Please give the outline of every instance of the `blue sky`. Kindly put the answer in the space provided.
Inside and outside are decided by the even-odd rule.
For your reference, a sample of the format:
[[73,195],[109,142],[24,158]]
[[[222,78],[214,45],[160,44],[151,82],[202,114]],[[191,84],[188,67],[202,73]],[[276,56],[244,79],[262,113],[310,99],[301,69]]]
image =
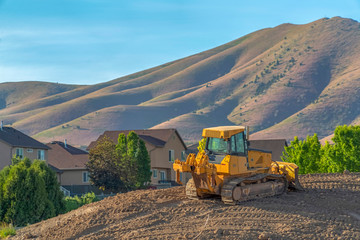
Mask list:
[[93,84],[110,80],[200,52],[225,43],[262,28],[273,27],[283,23],[303,24],[325,17],[340,16],[360,21],[360,0],[304,0],[300,1],[286,0],[275,1],[261,0],[255,1],[243,0],[117,0],[0,0],[0,82],[29,81],[43,81],[73,84]]

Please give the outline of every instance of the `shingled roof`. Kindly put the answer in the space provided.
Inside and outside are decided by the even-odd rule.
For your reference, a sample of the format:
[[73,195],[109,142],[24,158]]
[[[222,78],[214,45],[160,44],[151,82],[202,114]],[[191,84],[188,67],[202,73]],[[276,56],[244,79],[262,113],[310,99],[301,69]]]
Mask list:
[[36,148],[34,149],[49,149],[49,147],[44,144],[17,130],[11,127],[2,127],[2,129],[0,129],[0,141],[2,141],[8,144],[13,147]]
[[88,162],[89,158],[89,157],[87,152],[80,149],[74,147],[68,144],[65,145],[63,142],[58,141],[54,141],[46,145],[52,149],[48,151],[48,163],[57,169],[61,170],[74,169],[86,169],[86,165],[84,165]]
[[134,131],[142,140],[156,147],[164,147],[167,142],[174,133],[177,134],[183,145],[186,150],[186,146],[176,129],[146,129],[144,130],[130,130],[110,131],[106,131],[101,135],[100,135],[96,141],[91,142],[87,149],[89,150],[95,147],[97,142],[105,136],[109,137],[112,141],[117,142],[119,134],[123,133],[126,135],[128,135],[130,131]]

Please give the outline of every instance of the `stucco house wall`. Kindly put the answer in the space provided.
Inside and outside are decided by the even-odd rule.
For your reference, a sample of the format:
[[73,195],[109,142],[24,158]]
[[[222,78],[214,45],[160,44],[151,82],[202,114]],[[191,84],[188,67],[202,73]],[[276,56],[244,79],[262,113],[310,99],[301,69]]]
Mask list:
[[85,169],[76,169],[78,170],[71,169],[65,170],[67,169],[62,169],[63,173],[60,175],[59,179],[60,185],[90,185],[89,181],[85,182],[83,180],[83,173],[88,171]]
[[12,152],[12,147],[7,144],[1,141],[0,142],[0,170],[7,166],[11,164]]
[[43,150],[44,152],[44,159],[47,163],[48,155],[48,150],[40,149],[31,148],[19,147],[13,147],[11,156],[17,155],[16,154],[16,149],[20,148],[23,149],[24,158],[26,157],[32,160],[37,159],[38,159],[38,152],[39,150]]

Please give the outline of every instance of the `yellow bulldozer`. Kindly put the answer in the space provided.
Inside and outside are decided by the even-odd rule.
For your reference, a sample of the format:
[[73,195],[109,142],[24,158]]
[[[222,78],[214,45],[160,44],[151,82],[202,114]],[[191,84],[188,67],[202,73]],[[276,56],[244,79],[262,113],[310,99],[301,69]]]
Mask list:
[[186,161],[175,160],[173,167],[176,173],[176,181],[181,184],[180,177],[180,172],[190,172],[193,178],[188,181],[186,188],[186,195],[191,199],[197,199],[215,195],[221,196],[222,201],[227,204],[236,204],[243,201],[282,194],[289,188],[303,190],[298,180],[298,167],[296,164],[279,161],[273,161],[271,152],[249,148],[249,132],[248,127],[240,126],[221,126],[203,129],[202,137],[206,139],[205,149],[199,151],[197,155],[193,154],[189,154]]

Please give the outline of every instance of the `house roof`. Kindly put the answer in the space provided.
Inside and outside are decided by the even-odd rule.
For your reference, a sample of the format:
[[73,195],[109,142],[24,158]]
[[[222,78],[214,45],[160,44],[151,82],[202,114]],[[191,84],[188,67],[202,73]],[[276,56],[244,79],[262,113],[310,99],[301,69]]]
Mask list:
[[89,161],[89,156],[87,152],[80,149],[74,147],[68,144],[67,143],[66,148],[64,142],[55,141],[47,144],[46,145],[51,148],[48,152],[48,163],[54,167],[60,170],[68,170],[87,169],[85,164]]
[[57,168],[50,164],[47,165],[51,168],[51,169],[57,173],[63,173],[63,171]]
[[161,140],[157,138],[147,135],[139,135],[140,138],[146,142],[148,142],[153,145],[157,147],[164,147],[166,143],[166,141]]
[[44,149],[49,149],[49,147],[42,143],[19,131],[11,127],[2,127],[2,131],[0,128],[0,140],[8,144],[13,147],[23,147],[27,148]]
[[167,142],[169,141],[171,136],[175,133],[178,137],[186,150],[186,146],[181,137],[176,129],[146,129],[144,130],[130,130],[110,131],[106,131],[101,135],[100,135],[96,141],[90,143],[90,144],[87,149],[89,150],[95,147],[97,142],[105,136],[109,137],[112,141],[117,142],[119,134],[123,133],[126,135],[128,135],[130,131],[134,131],[141,139],[150,144],[156,147],[164,147]]
[[187,154],[192,153],[196,153],[194,154],[198,153],[198,148],[199,144],[198,143],[194,143],[196,144],[188,145],[187,148],[186,152]]
[[60,141],[54,141],[50,143],[53,144],[57,144],[64,149],[64,150],[73,155],[84,154],[88,154],[87,152],[83,150],[72,146],[68,144],[67,143],[65,147],[65,143]]

